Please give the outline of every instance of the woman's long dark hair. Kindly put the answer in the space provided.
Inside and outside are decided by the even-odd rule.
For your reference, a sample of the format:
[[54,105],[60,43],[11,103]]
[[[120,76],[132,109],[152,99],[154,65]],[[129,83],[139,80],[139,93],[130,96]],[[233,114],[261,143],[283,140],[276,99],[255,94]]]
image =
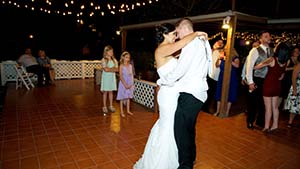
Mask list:
[[289,44],[284,43],[286,42],[282,42],[278,44],[275,48],[274,57],[277,57],[279,62],[279,63],[284,64],[286,63],[289,58],[290,54],[290,49],[288,45]]
[[164,36],[162,35],[167,34],[175,30],[175,26],[172,24],[168,23],[164,23],[162,24],[161,24],[157,26],[156,25],[155,31],[156,29],[156,36],[155,36],[157,43],[158,44],[162,43],[164,40]]

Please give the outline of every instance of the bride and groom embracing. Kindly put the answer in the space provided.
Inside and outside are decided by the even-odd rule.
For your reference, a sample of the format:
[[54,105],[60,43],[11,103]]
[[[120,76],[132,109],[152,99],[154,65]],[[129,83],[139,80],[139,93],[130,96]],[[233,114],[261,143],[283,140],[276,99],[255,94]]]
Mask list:
[[[142,156],[132,168],[137,169],[192,169],[196,156],[195,131],[195,127],[197,116],[201,109],[203,104],[207,98],[207,93],[208,87],[206,79],[208,72],[212,69],[211,54],[211,49],[205,32],[194,32],[192,21],[186,17],[177,22],[176,27],[174,25],[167,23],[162,24],[156,27],[156,39],[158,43],[158,47],[155,51],[155,58],[157,66],[157,71],[160,78],[157,83],[160,87],[157,98],[160,113],[158,119],[152,128]],[[178,60],[173,54],[181,49]],[[180,40],[175,42],[177,36]]]

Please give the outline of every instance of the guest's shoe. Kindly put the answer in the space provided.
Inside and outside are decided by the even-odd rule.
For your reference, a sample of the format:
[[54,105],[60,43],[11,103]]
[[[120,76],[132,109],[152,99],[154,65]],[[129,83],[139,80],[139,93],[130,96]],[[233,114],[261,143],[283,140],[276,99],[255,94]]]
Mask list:
[[277,128],[272,128],[268,131],[270,132],[274,132],[278,130],[278,126]]
[[121,117],[125,117],[125,114],[122,112],[120,112]]
[[214,113],[214,116],[219,116],[219,112],[215,112],[217,113]]
[[263,127],[262,132],[269,132],[271,130],[268,128],[264,128]]
[[111,112],[115,112],[115,108],[113,106],[109,106],[108,110]]
[[106,116],[108,113],[107,107],[103,107],[102,110],[104,116]]
[[127,114],[132,115],[134,115],[132,112],[128,111]]
[[292,128],[292,124],[290,123],[288,123],[287,127],[290,128]]
[[253,124],[251,123],[247,123],[247,128],[253,130],[254,128]]

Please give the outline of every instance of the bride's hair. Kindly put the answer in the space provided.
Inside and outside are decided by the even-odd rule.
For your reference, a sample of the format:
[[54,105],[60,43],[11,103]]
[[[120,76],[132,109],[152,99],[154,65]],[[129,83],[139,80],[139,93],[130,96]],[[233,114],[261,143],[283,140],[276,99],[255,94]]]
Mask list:
[[155,31],[156,31],[156,35],[155,37],[158,45],[159,44],[162,42],[163,42],[164,38],[164,36],[162,35],[167,34],[175,30],[175,26],[173,24],[167,23],[163,23],[161,24],[156,26]]

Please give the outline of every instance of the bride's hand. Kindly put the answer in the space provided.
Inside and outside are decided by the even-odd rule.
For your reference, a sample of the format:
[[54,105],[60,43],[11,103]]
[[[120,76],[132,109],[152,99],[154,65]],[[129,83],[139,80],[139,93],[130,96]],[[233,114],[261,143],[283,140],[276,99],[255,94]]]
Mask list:
[[203,37],[206,41],[208,38],[208,34],[205,32],[200,31],[196,31],[197,36],[200,38],[202,38]]

